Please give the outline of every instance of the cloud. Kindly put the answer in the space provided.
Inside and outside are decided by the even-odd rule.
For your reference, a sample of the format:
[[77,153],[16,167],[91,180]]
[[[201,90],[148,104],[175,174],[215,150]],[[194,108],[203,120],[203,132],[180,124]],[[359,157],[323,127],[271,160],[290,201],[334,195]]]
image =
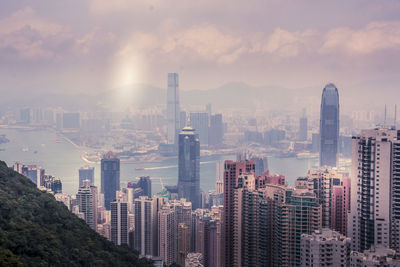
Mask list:
[[326,34],[322,45],[319,52],[323,54],[331,54],[339,52],[344,52],[351,55],[365,55],[384,50],[393,49],[400,50],[400,21],[383,21],[379,22],[372,22],[367,24],[363,29],[357,30],[351,29],[347,27],[337,28],[331,30]]
[[57,57],[56,52],[56,48],[64,46],[66,41],[71,38],[71,34],[65,27],[47,20],[38,16],[32,8],[28,7],[24,7],[4,19],[0,20],[0,57],[4,59],[13,60],[26,60],[30,61],[39,59],[46,60]]

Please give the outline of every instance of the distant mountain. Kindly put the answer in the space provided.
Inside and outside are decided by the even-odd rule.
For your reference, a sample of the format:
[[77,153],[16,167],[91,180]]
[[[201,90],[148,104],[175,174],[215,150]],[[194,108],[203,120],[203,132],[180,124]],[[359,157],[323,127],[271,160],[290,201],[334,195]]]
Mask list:
[[[9,92],[0,98],[0,111],[5,110],[9,107],[37,106],[44,107],[49,106],[62,107],[68,110],[93,111],[118,109],[123,112],[129,108],[141,109],[148,107],[161,106],[165,107],[167,92],[166,87],[162,88],[144,84],[134,84],[124,87],[105,90],[100,90],[96,93],[85,93],[75,94],[71,92],[62,92],[46,93],[26,90],[22,97],[20,92]],[[305,107],[313,109],[319,109],[323,87],[328,81],[317,86],[291,89],[278,86],[252,86],[242,82],[228,83],[216,88],[205,90],[180,90],[180,102],[182,106],[204,106],[208,103],[212,104],[213,108],[254,108],[261,107],[269,109],[290,110],[300,110]],[[339,91],[341,106],[347,109],[363,109],[367,106],[371,108],[379,108],[385,104],[394,104],[400,97],[400,90],[397,90],[397,81],[370,81],[356,84],[337,84]]]
[[154,266],[148,260],[139,259],[137,254],[124,247],[118,247],[94,231],[83,221],[70,212],[64,204],[55,200],[51,194],[39,191],[30,180],[8,168],[4,162],[0,161],[0,266],[145,266]]

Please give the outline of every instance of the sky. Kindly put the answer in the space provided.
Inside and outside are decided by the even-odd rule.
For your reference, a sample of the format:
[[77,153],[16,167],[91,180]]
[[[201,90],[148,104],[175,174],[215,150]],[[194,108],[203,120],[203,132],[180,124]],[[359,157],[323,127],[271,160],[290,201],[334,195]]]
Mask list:
[[1,0],[0,5],[0,91],[88,93],[139,83],[165,88],[168,72],[179,72],[181,90],[204,90],[218,87],[229,82],[244,82],[254,86],[273,85],[290,88],[298,88],[323,85],[329,82],[334,82],[345,88],[362,88],[364,84],[383,85],[395,90],[400,79],[400,0],[354,0],[350,1],[284,0],[256,0],[248,1],[226,0],[112,0],[71,0],[65,1],[43,0]]

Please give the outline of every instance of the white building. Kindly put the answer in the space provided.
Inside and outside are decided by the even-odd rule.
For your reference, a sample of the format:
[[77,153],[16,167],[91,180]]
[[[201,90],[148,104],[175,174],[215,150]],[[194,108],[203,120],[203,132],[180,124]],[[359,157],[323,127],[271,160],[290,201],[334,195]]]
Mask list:
[[381,245],[386,247],[390,247],[396,250],[400,250],[400,143],[398,140],[398,131],[392,129],[378,128],[377,129],[363,130],[359,136],[353,137],[352,154],[351,200],[350,215],[348,218],[348,235],[352,240],[352,250],[361,252],[368,249],[372,246],[377,247]]
[[126,244],[127,245],[129,244],[128,231],[129,224],[128,219],[128,206],[126,202],[116,201],[110,203],[111,215],[111,241],[118,245]]
[[322,228],[324,229],[314,231],[311,235],[303,234],[301,237],[301,267],[310,266],[346,266],[349,260],[350,252],[350,238],[347,237],[337,232],[327,228]]
[[353,251],[350,256],[350,267],[376,267],[380,266],[389,267],[396,267],[400,266],[400,262],[399,255],[393,250],[379,245],[376,247],[372,246],[371,249],[364,251],[364,253]]

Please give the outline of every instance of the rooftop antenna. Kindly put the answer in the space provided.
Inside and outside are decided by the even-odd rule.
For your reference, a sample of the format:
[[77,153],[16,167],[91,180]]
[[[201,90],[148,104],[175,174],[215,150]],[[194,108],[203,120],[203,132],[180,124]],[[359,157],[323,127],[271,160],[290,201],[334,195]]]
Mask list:
[[387,109],[387,108],[385,103],[384,116],[384,128],[386,128],[386,123]]
[[397,115],[397,104],[395,104],[394,120],[394,129],[396,129],[396,125]]

